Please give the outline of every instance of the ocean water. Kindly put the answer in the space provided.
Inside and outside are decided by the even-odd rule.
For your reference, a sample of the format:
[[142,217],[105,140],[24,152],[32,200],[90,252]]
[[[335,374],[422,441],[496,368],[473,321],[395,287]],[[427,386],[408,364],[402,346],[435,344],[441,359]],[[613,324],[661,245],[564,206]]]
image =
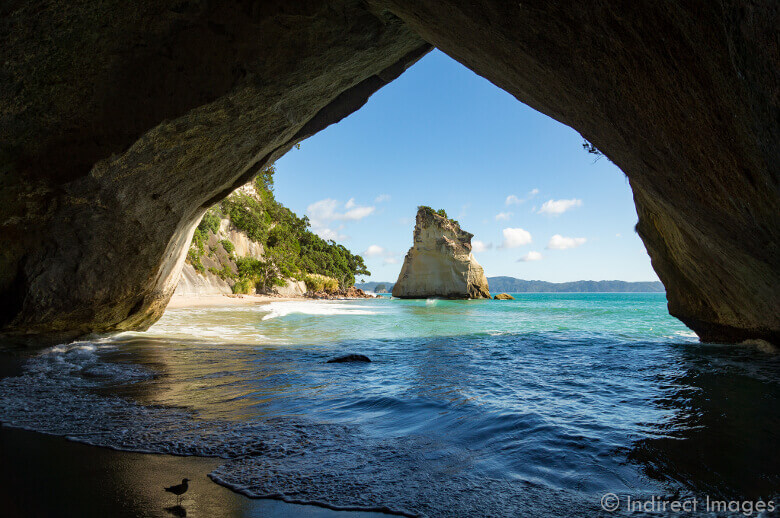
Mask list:
[[[149,331],[60,345],[29,358],[21,375],[0,380],[0,423],[67,437],[73,440],[122,450],[217,457],[225,460],[210,476],[214,481],[252,497],[267,497],[344,509],[378,510],[416,516],[600,516],[603,495],[614,492],[620,504],[614,515],[659,515],[653,508],[643,514],[626,508],[628,500],[698,500],[697,516],[773,516],[777,513],[746,513],[748,502],[780,500],[780,358],[753,348],[699,343],[694,334],[667,313],[664,294],[518,294],[515,301],[377,300],[276,302],[255,306],[169,310]],[[348,352],[368,355],[372,363],[325,363]],[[707,498],[741,505],[712,515],[703,505]]]

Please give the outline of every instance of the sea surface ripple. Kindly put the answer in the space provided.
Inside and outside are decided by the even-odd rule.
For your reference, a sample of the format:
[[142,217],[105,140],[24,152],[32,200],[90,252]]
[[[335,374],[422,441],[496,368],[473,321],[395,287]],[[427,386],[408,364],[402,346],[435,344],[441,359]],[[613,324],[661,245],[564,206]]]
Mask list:
[[[367,509],[418,516],[599,516],[601,496],[608,492],[640,498],[679,498],[705,496],[738,500],[777,499],[780,492],[780,361],[777,355],[746,347],[700,344],[688,329],[667,314],[664,294],[520,294],[515,301],[382,300],[277,302],[257,306],[169,310],[150,331],[60,345],[29,358],[21,375],[0,380],[0,420],[4,425],[64,436],[76,441],[128,451],[219,457],[225,462],[210,475],[215,481],[247,495],[316,504],[338,509]],[[327,359],[349,353],[369,355],[371,364],[326,364]]]

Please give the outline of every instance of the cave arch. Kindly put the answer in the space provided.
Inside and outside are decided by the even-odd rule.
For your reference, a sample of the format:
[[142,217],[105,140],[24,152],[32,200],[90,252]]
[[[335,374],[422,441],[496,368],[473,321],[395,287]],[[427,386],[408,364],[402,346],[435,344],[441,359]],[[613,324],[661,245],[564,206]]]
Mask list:
[[667,290],[670,311],[706,340],[734,342],[752,338],[780,342],[778,238],[780,223],[778,196],[780,123],[777,38],[780,7],[772,1],[687,4],[680,2],[523,2],[435,0],[204,2],[194,0],[62,5],[52,0],[10,3],[1,9],[2,89],[0,228],[0,328],[6,336],[61,339],[92,333],[144,328],[160,317],[174,288],[194,226],[204,210],[303,139],[358,109],[374,93],[435,46],[530,106],[577,130],[628,175],[639,217],[637,229]]

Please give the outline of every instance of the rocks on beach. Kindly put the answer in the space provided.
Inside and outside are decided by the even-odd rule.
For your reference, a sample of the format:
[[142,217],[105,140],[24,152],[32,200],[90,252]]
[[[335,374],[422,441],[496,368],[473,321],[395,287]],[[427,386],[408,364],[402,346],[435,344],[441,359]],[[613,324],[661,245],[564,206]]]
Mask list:
[[367,356],[360,354],[349,354],[341,356],[329,360],[325,363],[369,363],[372,361]]
[[325,300],[338,300],[345,299],[368,298],[375,298],[375,296],[371,295],[356,287],[353,286],[346,289],[340,289],[332,292],[318,291],[316,292],[310,291],[305,294],[305,297],[314,299]]

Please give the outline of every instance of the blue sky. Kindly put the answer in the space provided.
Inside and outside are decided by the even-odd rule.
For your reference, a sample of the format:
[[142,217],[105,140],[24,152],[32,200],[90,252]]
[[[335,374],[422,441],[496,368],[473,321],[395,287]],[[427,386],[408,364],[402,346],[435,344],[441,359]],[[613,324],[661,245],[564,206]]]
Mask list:
[[411,245],[416,206],[421,205],[443,208],[474,236],[475,256],[489,277],[501,275],[558,282],[577,280],[657,280],[643,245],[633,229],[637,219],[628,181],[620,170],[605,158],[597,161],[582,149],[579,133],[522,104],[508,94],[440,52],[434,50],[388,86],[375,93],[363,108],[305,141],[277,162],[276,198],[297,213],[309,215],[314,230],[324,237],[336,239],[354,252],[363,254],[375,281],[396,281],[404,255]]

